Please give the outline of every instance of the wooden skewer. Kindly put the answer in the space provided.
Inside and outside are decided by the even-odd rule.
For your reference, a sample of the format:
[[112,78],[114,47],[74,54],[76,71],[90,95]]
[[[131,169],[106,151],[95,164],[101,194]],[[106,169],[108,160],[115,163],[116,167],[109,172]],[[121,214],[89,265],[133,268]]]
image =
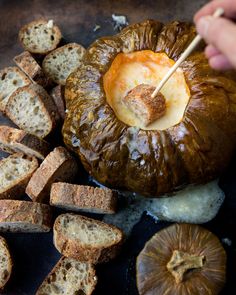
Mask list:
[[[168,80],[180,65],[191,53],[199,43],[202,39],[202,37],[198,34],[193,40],[183,53],[182,53],[180,57],[177,61],[169,70],[163,78],[152,94],[151,97],[154,98]],[[222,8],[218,8],[213,15],[213,17],[219,17],[224,14],[224,9]]]

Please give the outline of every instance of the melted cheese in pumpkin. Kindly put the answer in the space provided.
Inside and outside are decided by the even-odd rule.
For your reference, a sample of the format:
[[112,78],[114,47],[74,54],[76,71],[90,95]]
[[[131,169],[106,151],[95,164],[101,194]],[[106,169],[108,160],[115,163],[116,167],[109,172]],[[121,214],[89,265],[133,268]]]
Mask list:
[[149,50],[144,50],[126,54],[122,53],[118,54],[114,60],[111,66],[104,76],[103,83],[108,103],[114,111],[118,119],[130,126],[135,126],[147,130],[164,130],[179,123],[183,116],[190,97],[190,92],[184,77],[183,71],[179,68],[164,86],[161,91],[165,98],[167,107],[165,115],[146,127],[143,127],[141,121],[123,104],[122,100],[130,90],[140,84],[148,84],[156,86],[174,63],[165,53],[155,53]]

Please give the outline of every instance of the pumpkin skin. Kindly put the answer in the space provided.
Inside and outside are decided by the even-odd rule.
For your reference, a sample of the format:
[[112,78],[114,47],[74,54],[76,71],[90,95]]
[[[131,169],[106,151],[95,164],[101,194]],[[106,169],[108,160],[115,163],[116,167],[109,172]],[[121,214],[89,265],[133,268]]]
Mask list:
[[[226,275],[226,254],[218,238],[213,234],[207,230],[199,226],[190,224],[175,224],[156,233],[146,244],[144,248],[138,256],[136,265],[137,271],[137,286],[140,295],[154,295],[158,294],[173,295],[217,295],[222,289],[225,283]],[[182,283],[177,283],[174,277],[167,267],[169,261],[176,250],[185,252],[191,255],[204,256],[205,261],[202,267],[185,273]]]
[[[65,144],[79,156],[85,168],[93,177],[106,186],[133,191],[149,196],[157,196],[174,191],[188,184],[195,184],[207,182],[219,176],[227,166],[232,156],[236,143],[236,84],[233,78],[234,73],[229,72],[225,73],[215,71],[210,68],[207,60],[201,50],[192,54],[181,66],[190,92],[190,98],[183,117],[179,124],[164,130],[144,130],[129,126],[119,120],[107,102],[103,86],[103,78],[117,54],[121,52],[128,53],[143,50],[149,50],[166,53],[168,57],[176,61],[194,37],[196,33],[193,26],[186,23],[174,22],[164,25],[156,21],[144,21],[146,22],[128,26],[117,35],[98,39],[88,49],[80,68],[69,76],[66,83],[65,96],[68,111],[64,122],[63,133]],[[135,144],[135,148],[130,148],[129,143],[132,139]],[[144,160],[146,164],[140,164]]]

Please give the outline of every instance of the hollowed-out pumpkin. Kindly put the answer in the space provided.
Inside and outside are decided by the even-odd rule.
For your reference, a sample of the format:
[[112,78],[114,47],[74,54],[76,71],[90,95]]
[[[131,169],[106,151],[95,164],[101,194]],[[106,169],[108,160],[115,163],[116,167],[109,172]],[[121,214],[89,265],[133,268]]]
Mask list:
[[193,26],[186,23],[174,22],[164,25],[156,21],[145,21],[145,22],[129,26],[116,35],[99,39],[89,47],[80,68],[69,77],[66,84],[65,97],[68,110],[63,129],[64,138],[66,145],[77,153],[87,171],[100,182],[108,186],[125,189],[148,195],[156,196],[173,191],[189,183],[201,183],[206,182],[220,175],[228,165],[236,143],[236,84],[233,78],[234,73],[224,73],[215,71],[210,68],[201,48],[192,54],[164,87],[161,93],[165,96],[167,108],[165,115],[155,122],[144,128],[140,126],[139,121],[121,102],[123,96],[131,89],[137,85],[143,83],[155,85],[178,58],[194,37],[196,33]]

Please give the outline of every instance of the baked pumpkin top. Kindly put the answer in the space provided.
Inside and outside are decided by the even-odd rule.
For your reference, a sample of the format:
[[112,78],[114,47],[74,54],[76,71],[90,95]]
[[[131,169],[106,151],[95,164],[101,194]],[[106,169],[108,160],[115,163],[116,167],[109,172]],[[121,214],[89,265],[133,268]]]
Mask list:
[[200,183],[208,181],[218,176],[225,169],[229,162],[236,144],[236,84],[233,77],[234,73],[230,72],[222,73],[211,69],[201,49],[192,53],[184,63],[180,66],[190,95],[186,106],[179,122],[163,130],[144,130],[127,124],[119,119],[109,103],[104,87],[104,77],[119,54],[137,54],[142,51],[151,51],[152,53],[165,54],[168,59],[175,62],[194,37],[196,33],[194,27],[190,24],[178,22],[174,22],[164,25],[157,21],[145,21],[145,22],[129,26],[117,35],[96,40],[88,49],[81,66],[77,71],[70,75],[66,83],[65,96],[68,111],[63,128],[64,140],[67,146],[78,154],[86,170],[102,183],[108,186],[136,191],[145,195],[155,196],[170,192],[190,183]]

